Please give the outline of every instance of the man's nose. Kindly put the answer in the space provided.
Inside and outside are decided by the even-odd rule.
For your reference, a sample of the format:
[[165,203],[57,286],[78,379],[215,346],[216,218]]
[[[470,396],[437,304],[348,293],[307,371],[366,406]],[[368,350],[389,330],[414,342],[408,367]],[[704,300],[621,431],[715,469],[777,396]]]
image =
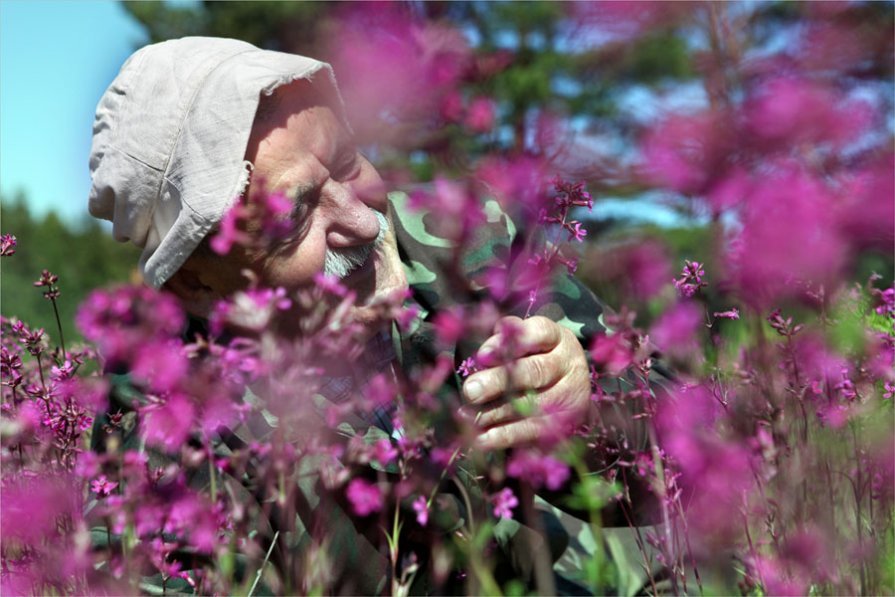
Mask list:
[[321,190],[322,200],[326,203],[328,220],[327,233],[327,243],[332,247],[344,247],[368,244],[376,239],[380,231],[379,221],[370,203],[363,200],[355,193],[349,184],[341,183],[330,179]]

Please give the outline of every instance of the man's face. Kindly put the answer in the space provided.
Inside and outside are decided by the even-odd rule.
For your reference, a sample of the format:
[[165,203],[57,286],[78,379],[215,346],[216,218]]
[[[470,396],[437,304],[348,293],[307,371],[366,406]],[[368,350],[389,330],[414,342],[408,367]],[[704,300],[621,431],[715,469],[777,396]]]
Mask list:
[[[325,271],[340,277],[347,286],[357,292],[359,305],[390,291],[407,288],[397,251],[395,238],[387,219],[388,204],[383,182],[371,164],[357,152],[349,132],[331,108],[315,99],[308,83],[301,82],[279,88],[273,102],[254,123],[245,158],[253,163],[252,184],[263,183],[268,191],[282,191],[296,203],[293,212],[295,234],[266,254],[249,255],[234,253],[228,255],[220,279],[206,285],[224,295],[246,284],[237,271],[247,267],[255,272],[264,286],[294,289],[309,285],[315,274]],[[251,185],[246,192],[252,197]]]

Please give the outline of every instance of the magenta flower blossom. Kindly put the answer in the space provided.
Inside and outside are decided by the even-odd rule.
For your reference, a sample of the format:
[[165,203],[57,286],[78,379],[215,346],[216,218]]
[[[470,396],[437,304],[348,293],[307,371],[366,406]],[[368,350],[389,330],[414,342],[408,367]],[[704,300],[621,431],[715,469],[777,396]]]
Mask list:
[[895,218],[895,203],[891,199],[895,194],[895,177],[891,176],[895,168],[895,152],[887,151],[860,169],[843,173],[838,177],[837,185],[841,185],[836,194],[836,214],[835,221],[843,237],[848,239],[857,249],[869,248],[891,253],[895,244],[895,227],[891,226]]
[[673,116],[651,129],[642,148],[645,172],[648,178],[656,183],[685,194],[702,194],[715,173],[720,170],[726,156],[733,146],[728,136],[733,127],[718,114],[704,113],[698,115]]
[[434,331],[438,339],[447,345],[453,345],[465,333],[465,325],[460,313],[453,310],[446,310],[438,313],[433,322]]
[[478,370],[478,364],[475,356],[470,356],[462,361],[460,365],[457,370],[457,373],[463,378],[467,377]]
[[440,105],[440,113],[443,118],[449,122],[458,122],[462,121],[464,108],[462,94],[457,91],[449,91],[442,99]]
[[191,431],[196,410],[191,400],[182,394],[176,393],[170,395],[163,401],[156,402],[142,408],[140,412],[142,416],[141,430],[148,444],[162,448],[168,451],[176,451],[187,439]]
[[319,272],[314,275],[314,282],[317,287],[335,296],[344,297],[348,296],[350,291],[341,281],[337,276],[330,274],[326,274],[322,272]]
[[41,287],[45,286],[49,287],[55,285],[58,281],[58,276],[44,269],[39,280],[33,283],[34,287]]
[[11,256],[15,254],[15,249],[17,244],[17,240],[15,236],[10,234],[0,235],[0,256]]
[[419,495],[414,501],[412,505],[413,509],[416,513],[416,519],[419,524],[424,527],[427,525],[429,514],[429,509],[428,502],[425,496]]
[[590,354],[593,361],[598,370],[602,370],[611,375],[617,375],[633,364],[634,354],[630,345],[622,334],[607,335],[603,334],[596,334],[590,348]]
[[691,353],[697,348],[697,333],[702,323],[702,311],[695,303],[687,301],[679,303],[660,317],[651,330],[651,338],[658,347],[668,354],[681,357]]
[[417,191],[410,194],[408,205],[411,210],[428,210],[432,215],[432,225],[435,233],[447,239],[458,242],[465,242],[471,233],[486,220],[482,205],[478,195],[472,187],[443,177],[437,177],[434,182],[434,192]]
[[372,447],[372,458],[378,462],[381,466],[386,466],[395,460],[398,455],[398,451],[389,439],[381,439],[374,443]]
[[748,129],[759,141],[791,147],[806,143],[833,143],[837,148],[860,136],[872,122],[872,110],[865,102],[851,101],[832,91],[808,80],[781,77],[767,82],[759,88],[758,93],[745,108]]
[[232,326],[238,329],[259,332],[267,328],[277,313],[288,310],[292,305],[291,299],[287,297],[285,289],[279,287],[275,289],[267,288],[251,288],[234,293],[229,300],[221,301],[217,303],[209,319],[212,332],[219,334],[228,326]]
[[492,99],[480,97],[473,100],[469,105],[464,122],[467,128],[476,133],[487,133],[493,129],[495,122],[495,107]]
[[703,276],[705,276],[705,272],[702,264],[694,261],[685,260],[685,265],[679,277],[673,281],[675,287],[683,297],[690,298],[694,296],[700,289],[709,285],[703,281]]
[[570,473],[568,465],[552,456],[543,454],[530,450],[519,450],[514,452],[510,458],[506,468],[508,476],[524,480],[531,484],[534,490],[544,486],[551,490],[557,490],[568,480]]
[[738,309],[734,307],[729,310],[724,311],[720,312],[714,312],[713,316],[717,318],[722,318],[726,319],[739,320],[739,313]]
[[101,498],[110,495],[119,484],[116,482],[109,481],[105,475],[100,475],[99,477],[91,482],[91,491],[97,494]]
[[873,288],[872,293],[876,298],[879,304],[874,308],[875,312],[881,315],[886,315],[891,316],[895,315],[895,287],[891,287],[883,290]]
[[743,299],[760,308],[765,308],[783,298],[800,296],[806,284],[832,286],[845,262],[848,252],[836,218],[836,201],[825,181],[797,167],[781,164],[755,183],[753,190],[745,205],[742,229],[727,255],[728,267]]
[[241,217],[241,206],[238,204],[226,212],[219,225],[217,233],[213,236],[210,242],[210,246],[212,250],[220,255],[225,255],[230,252],[234,244],[247,244],[249,238],[247,234],[239,229],[239,225]]
[[491,496],[491,502],[494,515],[498,518],[513,519],[513,509],[519,505],[518,499],[510,488],[504,488],[499,492]]
[[131,371],[135,379],[144,382],[148,387],[157,392],[166,392],[175,389],[186,374],[188,369],[188,362],[182,351],[183,345],[177,340],[162,340],[148,342],[139,348],[133,362]]
[[350,481],[347,487],[346,496],[350,503],[355,514],[363,517],[381,510],[383,506],[383,495],[381,490],[378,485],[370,483],[362,479],[357,478]]
[[581,227],[581,223],[578,221],[575,221],[567,223],[566,228],[569,234],[569,239],[578,242],[583,242],[587,234],[587,230]]
[[508,211],[513,218],[525,222],[535,220],[541,208],[546,209],[543,187],[543,181],[547,173],[546,166],[541,160],[530,156],[525,156],[511,159],[490,157],[481,162],[475,177],[486,185],[489,193],[495,197],[503,209]]
[[799,333],[804,327],[802,324],[793,325],[792,317],[788,317],[784,319],[779,308],[773,311],[767,318],[768,321],[773,329],[782,336],[787,337],[792,337]]
[[45,287],[48,289],[42,294],[46,299],[55,301],[61,294],[57,285],[58,280],[58,276],[44,269],[39,280],[33,283],[33,286],[38,287]]

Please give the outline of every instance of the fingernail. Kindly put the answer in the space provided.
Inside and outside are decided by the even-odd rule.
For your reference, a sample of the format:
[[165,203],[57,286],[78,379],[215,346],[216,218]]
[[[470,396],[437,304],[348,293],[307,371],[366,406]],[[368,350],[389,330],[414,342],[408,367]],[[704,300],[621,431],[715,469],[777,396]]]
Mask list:
[[496,363],[497,359],[497,354],[495,350],[491,349],[486,350],[481,352],[476,355],[476,359],[479,364],[484,367],[489,367]]
[[484,388],[481,382],[474,380],[465,384],[464,391],[466,395],[469,400],[474,401],[480,398],[484,393]]

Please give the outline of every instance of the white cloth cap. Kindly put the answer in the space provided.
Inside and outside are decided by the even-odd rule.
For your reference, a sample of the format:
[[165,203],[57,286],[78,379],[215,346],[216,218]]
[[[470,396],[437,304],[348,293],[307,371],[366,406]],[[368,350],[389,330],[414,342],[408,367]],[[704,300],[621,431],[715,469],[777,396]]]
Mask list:
[[176,272],[244,190],[248,181],[250,165],[243,160],[261,93],[269,95],[279,86],[301,79],[312,80],[344,120],[344,108],[330,65],[307,57],[259,49],[248,43],[230,39],[191,37],[145,46],[127,60],[97,106],[89,166],[92,180],[88,209],[93,216],[113,221],[113,237],[122,242],[131,241],[143,249],[139,265],[145,281],[157,289]]

